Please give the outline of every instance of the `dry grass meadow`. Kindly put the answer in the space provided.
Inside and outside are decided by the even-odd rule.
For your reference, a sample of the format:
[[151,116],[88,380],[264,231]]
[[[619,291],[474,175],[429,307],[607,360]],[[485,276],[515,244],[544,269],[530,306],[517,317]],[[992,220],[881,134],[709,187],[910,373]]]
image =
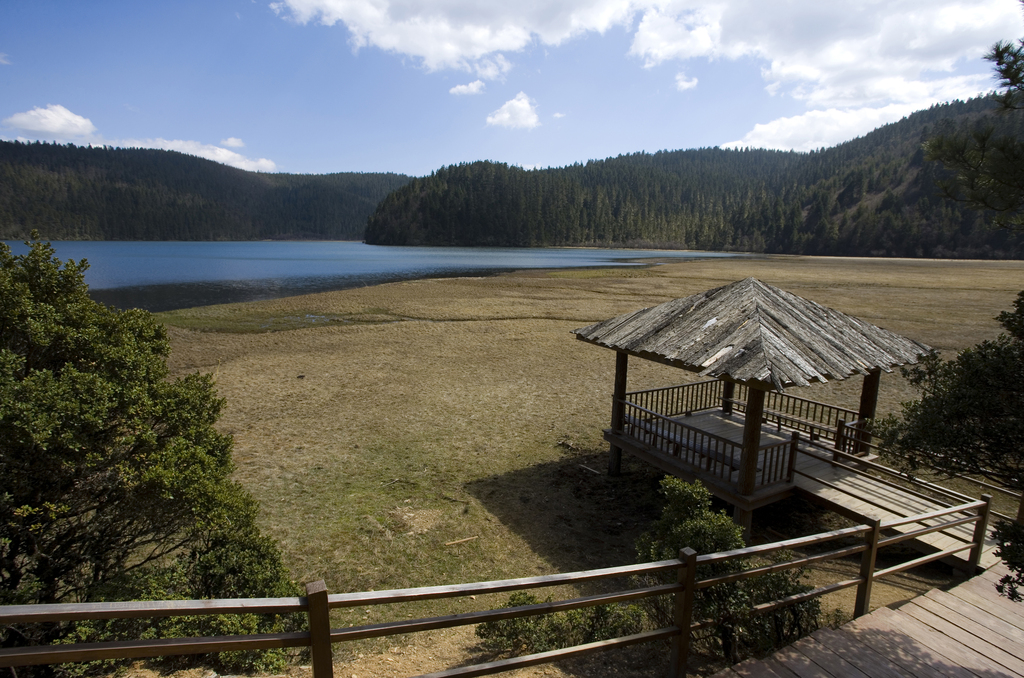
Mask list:
[[[332,592],[417,586],[523,576],[623,564],[633,560],[632,543],[658,511],[657,475],[633,461],[625,464],[622,478],[607,478],[601,432],[609,419],[614,353],[575,340],[570,330],[640,307],[649,306],[750,276],[912,337],[948,353],[997,335],[996,313],[1008,309],[1024,282],[1024,262],[1000,262],[768,257],[667,263],[643,268],[528,272],[491,277],[423,280],[255,303],[208,307],[160,314],[172,337],[171,370],[212,372],[227,404],[220,426],[235,437],[236,477],[262,502],[262,526],[278,540],[296,581],[324,579]],[[337,649],[338,676],[409,675],[468,661],[477,651],[471,630],[463,630]],[[657,648],[521,671],[518,675],[655,675],[663,670]],[[769,541],[794,531],[827,529],[830,519],[796,504],[755,513],[755,539]],[[503,599],[440,602],[397,610],[359,609],[334,621],[346,625],[435,612],[481,609]],[[939,569],[911,574],[876,590],[876,602],[904,599],[949,577]],[[632,359],[630,389],[680,383],[692,374]],[[801,390],[800,395],[853,406],[861,384],[854,379]],[[897,375],[885,375],[880,410],[893,411],[913,394]]]

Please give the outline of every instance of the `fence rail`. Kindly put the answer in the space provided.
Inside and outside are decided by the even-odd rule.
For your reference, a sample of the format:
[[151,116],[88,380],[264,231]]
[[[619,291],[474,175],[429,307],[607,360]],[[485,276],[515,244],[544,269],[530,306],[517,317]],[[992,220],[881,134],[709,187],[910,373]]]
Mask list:
[[627,401],[624,405],[623,431],[628,435],[658,450],[665,455],[685,462],[726,483],[730,483],[732,475],[740,469],[742,446],[724,437],[715,435]]
[[706,380],[677,386],[629,392],[625,396],[627,401],[639,407],[667,417],[675,417],[717,408],[722,406],[724,381],[718,380]]
[[[780,429],[784,427],[806,433],[811,440],[823,439],[835,441],[840,420],[853,421],[858,417],[858,413],[845,408],[775,391],[766,391],[763,417],[765,422],[775,424]],[[745,412],[745,402],[747,395],[747,386],[737,385],[734,406],[738,411]]]
[[[668,387],[634,391],[625,394],[625,401],[666,417],[676,417],[713,409],[722,408],[725,413],[733,412],[745,413],[748,387],[715,379]],[[813,440],[822,439],[836,442],[841,422],[851,422],[846,426],[853,426],[859,415],[853,410],[775,391],[766,391],[763,416],[765,422],[807,434]]]
[[[734,583],[751,577],[861,554],[860,576],[819,587],[809,592],[756,606],[751,613],[763,614],[845,588],[858,587],[855,617],[869,612],[872,583],[879,578],[971,548],[970,564],[977,568],[986,533],[991,497],[986,494],[981,501],[972,501],[916,516],[867,524],[774,543],[703,555],[684,548],[679,558],[635,565],[517,579],[373,592],[329,594],[322,580],[307,584],[307,596],[301,598],[247,599],[0,606],[0,625],[97,619],[160,617],[183,615],[306,612],[309,628],[307,632],[172,639],[140,640],[0,649],[0,668],[102,659],[137,658],[243,650],[301,647],[311,647],[314,678],[333,678],[332,643],[495,621],[665,595],[675,595],[675,624],[646,632],[563,649],[452,669],[427,675],[431,678],[487,675],[634,644],[672,639],[671,674],[685,676],[691,632],[714,625],[715,620],[693,620],[694,593],[707,587]],[[675,571],[675,582],[531,605],[338,629],[330,629],[329,609],[478,595],[564,585]],[[878,549],[909,538],[974,522],[974,541],[879,571],[875,566]],[[854,537],[858,543],[787,561],[755,566],[737,573],[697,579],[697,567],[744,558],[760,558],[784,550],[797,550]],[[883,537],[884,532],[915,523],[921,526],[908,534]]]
[[[675,387],[668,389],[656,389],[628,394],[622,403],[623,413],[622,431],[627,435],[646,444],[667,456],[682,461],[727,484],[738,484],[741,467],[742,445],[726,438],[700,429],[674,418],[665,411],[674,411],[679,404],[699,405],[706,409],[720,406],[720,401],[705,407],[711,400],[705,396],[714,389],[693,389],[689,398],[685,393],[687,387]],[[780,482],[792,482],[795,456],[799,440],[797,433],[790,440],[762,445],[758,449],[758,459],[753,486],[756,490]],[[721,384],[721,381],[697,383],[700,387]],[[650,408],[661,405],[663,410],[659,411]],[[691,414],[699,409],[693,409],[682,414]],[[637,404],[646,403],[652,407]]]

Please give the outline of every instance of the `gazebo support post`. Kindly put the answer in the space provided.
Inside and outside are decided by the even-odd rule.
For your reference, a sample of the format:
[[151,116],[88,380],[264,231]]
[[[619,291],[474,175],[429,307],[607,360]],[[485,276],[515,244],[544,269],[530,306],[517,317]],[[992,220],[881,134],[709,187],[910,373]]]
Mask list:
[[858,413],[858,420],[861,425],[857,427],[856,438],[856,443],[853,453],[859,455],[865,452],[866,447],[864,443],[870,442],[871,437],[862,423],[875,418],[881,373],[880,369],[876,368],[871,370],[864,377]]
[[[746,407],[742,449],[737,489],[740,495],[747,496],[754,492],[756,484],[758,452],[760,445],[765,395],[765,391],[749,384]],[[752,510],[743,509],[736,505],[734,509],[733,520],[744,529],[744,538],[749,541],[752,519]]]
[[[616,368],[613,395],[611,429],[614,434],[623,432],[624,416],[624,402],[627,385],[628,361],[628,354],[622,351],[616,351]],[[618,476],[621,471],[621,465],[622,449],[613,444],[610,446],[608,472],[609,476]]]
[[728,380],[723,380],[722,411],[724,416],[730,416],[733,412],[733,400],[735,393],[735,383]]

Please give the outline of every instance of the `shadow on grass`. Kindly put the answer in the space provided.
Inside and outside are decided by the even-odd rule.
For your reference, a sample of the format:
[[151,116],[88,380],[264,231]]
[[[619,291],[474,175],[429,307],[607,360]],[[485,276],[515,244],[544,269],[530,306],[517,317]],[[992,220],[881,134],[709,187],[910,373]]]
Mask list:
[[[509,529],[525,540],[548,565],[534,574],[576,571],[636,563],[634,543],[660,513],[662,501],[658,492],[661,473],[642,463],[624,458],[621,476],[609,477],[606,472],[607,451],[581,450],[566,444],[564,455],[557,460],[471,482],[464,488]],[[556,663],[562,671],[575,676],[596,676],[637,677],[664,674],[669,656],[667,643],[654,643],[613,650]],[[628,582],[619,579],[583,586],[584,592],[628,587]],[[479,644],[470,663],[493,660],[507,655],[495,654]],[[542,589],[533,591],[540,599],[549,595]]]
[[635,563],[634,541],[660,513],[661,499],[657,491],[661,474],[642,463],[624,459],[622,476],[610,477],[606,474],[607,457],[604,451],[568,449],[560,459],[467,483],[465,489],[506,526],[525,540],[548,565],[547,572],[566,572]]

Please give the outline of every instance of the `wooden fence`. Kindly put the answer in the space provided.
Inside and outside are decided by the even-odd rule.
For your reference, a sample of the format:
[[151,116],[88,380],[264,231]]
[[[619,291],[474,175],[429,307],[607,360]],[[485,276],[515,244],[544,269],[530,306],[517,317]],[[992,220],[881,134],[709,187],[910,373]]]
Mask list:
[[[0,625],[123,618],[154,618],[181,615],[307,613],[308,631],[241,636],[140,640],[0,649],[0,668],[118,658],[139,658],[243,650],[303,647],[311,648],[314,678],[333,678],[332,643],[455,627],[667,595],[674,595],[674,620],[671,626],[598,642],[428,674],[429,678],[487,675],[634,644],[671,639],[670,675],[684,676],[692,632],[713,626],[717,621],[693,619],[695,593],[703,588],[860,554],[859,576],[752,608],[752,614],[764,614],[846,588],[857,586],[855,617],[869,612],[873,581],[971,548],[970,565],[977,569],[987,527],[991,497],[986,495],[981,501],[971,501],[932,512],[891,521],[872,523],[795,539],[702,556],[687,548],[675,559],[627,566],[518,579],[374,592],[329,594],[323,581],[306,584],[306,597],[294,598],[92,603],[49,605],[0,606]],[[669,583],[519,607],[494,609],[443,616],[334,629],[330,628],[330,610],[477,595],[577,584],[612,578],[627,578],[673,572]],[[880,570],[875,565],[879,548],[969,522],[974,524],[974,542]],[[757,564],[757,560],[783,550],[798,550],[853,538],[856,543],[784,562]],[[754,558],[755,566],[737,573],[697,579],[698,566]],[[894,528],[913,523],[921,527],[896,535]]]
[[[676,417],[719,408],[726,412],[746,413],[747,386],[714,379],[667,387],[634,391],[625,394],[625,402],[665,417]],[[806,434],[813,440],[821,439],[836,441],[841,422],[851,422],[847,426],[852,426],[859,413],[849,409],[775,391],[768,391],[765,395],[763,417],[765,422]]]
[[[880,453],[880,448],[871,438],[871,434],[867,425],[871,422],[855,421],[848,423],[840,421],[839,433],[831,450],[820,443],[810,443],[824,453],[831,452],[833,464],[859,474],[866,475],[866,471],[872,472],[876,478],[887,476],[905,484],[918,487],[931,494],[929,499],[951,506],[957,503],[970,500],[968,496],[937,484],[928,482],[904,472],[881,465],[862,458],[865,453]],[[1017,509],[1015,516],[993,511],[993,515],[1003,520],[1024,524],[1024,493],[1018,492],[975,478],[959,475],[953,477],[966,483],[975,485],[983,490],[999,494],[1005,497],[1015,504]]]

